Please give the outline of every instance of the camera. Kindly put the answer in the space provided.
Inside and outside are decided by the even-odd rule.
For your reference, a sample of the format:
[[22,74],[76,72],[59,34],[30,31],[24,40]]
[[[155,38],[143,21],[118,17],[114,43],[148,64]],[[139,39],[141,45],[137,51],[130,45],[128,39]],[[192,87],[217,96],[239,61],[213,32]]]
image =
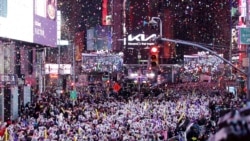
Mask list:
[[148,23],[148,24],[151,28],[152,29],[158,28],[158,22],[152,18]]

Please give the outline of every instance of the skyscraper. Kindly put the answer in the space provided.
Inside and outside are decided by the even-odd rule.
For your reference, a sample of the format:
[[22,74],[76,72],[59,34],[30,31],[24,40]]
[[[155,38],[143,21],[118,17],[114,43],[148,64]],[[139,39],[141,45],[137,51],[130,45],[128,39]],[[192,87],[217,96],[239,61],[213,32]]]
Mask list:
[[[136,62],[138,52],[141,52],[141,56],[143,57],[147,56],[146,51],[144,53],[141,49],[146,47],[151,44],[141,42],[141,37],[146,40],[153,34],[159,35],[159,25],[153,28],[150,27],[144,23],[148,21],[153,17],[157,17],[161,18],[163,26],[163,36],[167,38],[183,40],[204,44],[212,44],[221,46],[220,53],[224,53],[228,56],[226,53],[230,43],[230,1],[226,0],[208,1],[209,0],[201,1],[173,0],[109,0],[105,0],[107,3],[110,8],[109,14],[111,14],[111,25],[107,25],[112,28],[112,50],[117,52],[122,51],[127,52],[131,55],[124,58],[129,58],[128,62]],[[102,5],[104,0],[86,0],[88,1],[74,2],[75,7],[66,8],[66,11],[70,11],[69,18],[69,22],[76,31],[82,30],[86,30],[97,25],[102,26],[103,19],[102,14]],[[161,51],[164,58],[172,58],[172,59],[180,57],[182,60],[184,54],[191,54],[196,53],[199,49],[188,46],[179,44],[168,43],[164,44],[165,49]],[[128,44],[128,36],[132,37],[132,41],[138,40],[140,43],[136,45]],[[129,60],[134,58],[134,61]],[[140,39],[137,38],[139,34]]]
[[[230,43],[230,1],[225,1],[221,0],[217,1],[186,1],[176,0],[178,1],[163,0],[153,1],[149,0],[145,1],[141,0],[137,1],[127,0],[125,10],[126,14],[126,18],[125,22],[126,32],[124,36],[127,37],[123,49],[128,50],[128,54],[125,54],[125,62],[135,62],[137,61],[131,61],[138,59],[136,53],[141,48],[143,48],[145,44],[141,43],[129,45],[128,40],[128,36],[132,37],[132,41],[135,41],[135,39],[141,42],[137,35],[140,34],[145,34],[145,39],[152,34],[156,34],[159,35],[159,27],[149,28],[143,24],[145,20],[146,21],[150,20],[151,17],[158,17],[162,20],[163,24],[163,37],[168,38],[193,42],[205,45],[211,44],[216,45],[221,47],[218,52],[223,54],[227,59],[229,54],[225,51],[229,49]],[[182,44],[164,43],[164,50],[161,51],[163,58],[168,59],[167,63],[175,63],[183,59],[184,54],[193,54],[200,50],[196,48]],[[145,54],[141,56],[148,56]]]

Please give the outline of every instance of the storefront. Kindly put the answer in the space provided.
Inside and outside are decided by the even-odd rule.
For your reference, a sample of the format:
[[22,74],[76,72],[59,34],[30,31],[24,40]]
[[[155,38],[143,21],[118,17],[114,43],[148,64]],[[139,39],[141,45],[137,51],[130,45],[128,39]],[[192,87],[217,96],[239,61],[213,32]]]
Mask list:
[[58,89],[67,91],[69,87],[71,84],[72,68],[71,64],[45,64],[45,68],[44,86],[46,88],[54,89]]

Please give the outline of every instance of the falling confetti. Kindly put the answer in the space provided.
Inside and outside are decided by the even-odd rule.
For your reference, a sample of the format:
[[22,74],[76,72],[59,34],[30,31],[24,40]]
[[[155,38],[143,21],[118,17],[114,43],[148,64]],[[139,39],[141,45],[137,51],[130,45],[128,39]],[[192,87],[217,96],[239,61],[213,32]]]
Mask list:
[[[126,7],[127,18],[126,21],[126,27],[128,32],[135,30],[142,30],[143,33],[145,29],[142,24],[143,20],[149,20],[153,16],[159,16],[164,19],[164,11],[167,10],[171,11],[170,18],[172,23],[171,27],[173,30],[173,38],[177,39],[190,41],[200,43],[209,44],[213,43],[221,46],[228,47],[230,42],[230,38],[231,18],[230,11],[232,7],[237,7],[237,1],[231,0],[218,0],[214,1],[208,0],[156,0],[133,0],[127,0]],[[62,10],[63,19],[63,29],[67,31],[63,37],[67,37],[69,32],[72,34],[74,32],[88,29],[96,26],[101,24],[101,20],[102,0],[86,0],[82,1],[78,0],[73,2],[66,0],[60,0],[59,5],[59,9]],[[179,51],[177,49],[177,53],[183,53],[187,54],[194,53],[195,49],[193,48],[188,48],[184,47]],[[112,13],[116,15],[121,15],[121,21],[122,19],[122,9],[120,13]],[[182,44],[178,47],[181,48]],[[117,24],[112,26],[118,26]],[[167,30],[162,32],[168,32]]]

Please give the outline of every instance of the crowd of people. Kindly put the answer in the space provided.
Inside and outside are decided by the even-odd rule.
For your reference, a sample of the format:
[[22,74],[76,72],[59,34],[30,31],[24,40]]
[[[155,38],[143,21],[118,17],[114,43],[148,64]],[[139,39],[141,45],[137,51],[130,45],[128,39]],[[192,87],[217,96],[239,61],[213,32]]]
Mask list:
[[205,83],[196,82],[194,83],[186,83],[165,87],[160,95],[155,96],[140,97],[140,95],[133,95],[127,98],[121,98],[121,96],[108,95],[102,96],[92,96],[95,94],[79,93],[77,99],[71,100],[68,93],[58,94],[54,91],[50,90],[38,95],[33,102],[23,106],[20,111],[20,118],[12,123],[2,123],[1,127],[5,129],[3,136],[6,140],[15,141],[34,141],[45,140],[54,141],[58,140],[63,141],[145,141],[149,140],[156,141],[179,140],[183,139],[192,140],[208,140],[218,130],[218,116],[224,112],[244,107],[245,103],[244,97],[235,98],[232,94],[218,87],[217,84],[204,82]]

